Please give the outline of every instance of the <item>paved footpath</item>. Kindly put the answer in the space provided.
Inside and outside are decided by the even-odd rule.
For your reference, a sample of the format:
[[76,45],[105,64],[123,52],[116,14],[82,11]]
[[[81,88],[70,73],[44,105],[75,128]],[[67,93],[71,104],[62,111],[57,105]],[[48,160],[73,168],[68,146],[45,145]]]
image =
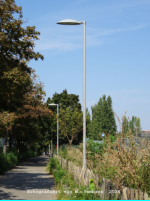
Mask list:
[[39,157],[29,159],[28,161],[20,164],[13,169],[0,176],[0,200],[57,200],[57,195],[56,191],[53,177],[47,173],[46,173],[45,169],[49,159],[47,156],[37,156]]

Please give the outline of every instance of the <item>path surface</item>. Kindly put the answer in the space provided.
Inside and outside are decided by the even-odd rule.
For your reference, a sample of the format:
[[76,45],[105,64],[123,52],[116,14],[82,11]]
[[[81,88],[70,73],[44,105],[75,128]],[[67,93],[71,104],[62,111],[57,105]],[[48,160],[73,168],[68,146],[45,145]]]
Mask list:
[[55,200],[57,199],[57,195],[52,175],[50,175],[45,172],[47,162],[48,163],[49,158],[46,156],[40,156],[38,157],[29,159],[28,161],[23,163],[11,170],[0,176],[0,200],[51,200]]

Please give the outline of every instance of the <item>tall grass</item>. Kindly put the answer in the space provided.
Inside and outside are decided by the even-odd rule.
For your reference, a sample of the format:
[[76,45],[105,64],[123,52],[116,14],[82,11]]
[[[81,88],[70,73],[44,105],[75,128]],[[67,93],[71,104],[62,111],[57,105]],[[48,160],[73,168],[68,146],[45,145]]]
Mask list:
[[[100,175],[100,177],[111,179],[111,181],[121,189],[124,186],[135,189],[138,189],[148,193],[150,196],[150,145],[149,141],[139,139],[140,143],[140,149],[138,144],[136,144],[135,139],[133,135],[130,130],[128,133],[124,134],[121,121],[117,116],[117,118],[120,124],[121,129],[121,133],[116,135],[116,139],[112,142],[111,138],[109,134],[105,137],[103,145],[94,144],[94,142],[90,144],[87,143],[87,167],[92,170],[96,173]],[[66,150],[65,158],[74,162],[77,166],[82,166],[83,155],[82,152],[83,149],[81,144],[78,149]],[[125,146],[125,138],[129,138],[129,147]],[[60,154],[63,157],[62,151]]]

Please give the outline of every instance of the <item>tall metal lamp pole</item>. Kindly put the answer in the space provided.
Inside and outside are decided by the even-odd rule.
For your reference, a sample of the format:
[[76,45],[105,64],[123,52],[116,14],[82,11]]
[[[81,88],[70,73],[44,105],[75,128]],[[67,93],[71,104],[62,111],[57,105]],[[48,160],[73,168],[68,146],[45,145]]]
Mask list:
[[86,168],[86,21],[78,21],[70,19],[65,19],[67,20],[63,20],[56,23],[58,24],[65,25],[78,25],[83,24],[83,168]]

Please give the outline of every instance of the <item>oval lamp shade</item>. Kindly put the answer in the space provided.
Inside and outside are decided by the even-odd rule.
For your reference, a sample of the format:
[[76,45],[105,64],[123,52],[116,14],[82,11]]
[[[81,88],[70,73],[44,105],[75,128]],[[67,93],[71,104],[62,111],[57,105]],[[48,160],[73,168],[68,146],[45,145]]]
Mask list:
[[58,22],[57,23],[57,24],[66,25],[79,25],[83,22],[79,21],[78,21],[71,19],[64,19],[66,20],[62,20]]

